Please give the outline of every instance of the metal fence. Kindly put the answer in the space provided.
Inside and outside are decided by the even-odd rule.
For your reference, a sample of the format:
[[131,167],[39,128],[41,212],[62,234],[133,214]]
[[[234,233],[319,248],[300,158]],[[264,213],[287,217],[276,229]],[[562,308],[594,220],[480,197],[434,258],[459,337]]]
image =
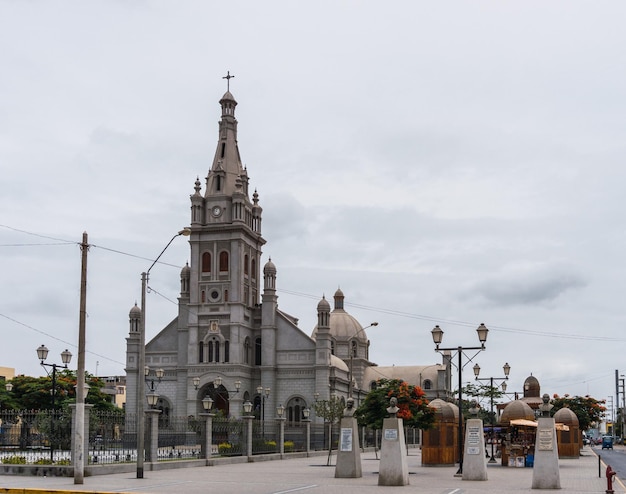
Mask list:
[[[70,410],[56,411],[25,411],[3,410],[0,414],[0,463],[43,464],[71,464],[72,415]],[[88,464],[111,464],[137,461],[137,421],[134,415],[117,412],[106,412],[91,410],[89,414],[89,433],[87,439]],[[252,455],[276,453],[280,451],[280,422],[275,420],[267,421],[214,417],[212,421],[212,435],[211,456],[247,456],[248,427],[252,427]],[[167,417],[159,417],[158,445],[156,461],[170,461],[205,457],[206,419],[192,417]],[[310,450],[325,450],[337,448],[340,430],[339,424],[310,424],[308,429],[310,436]],[[307,423],[284,423],[284,452],[307,451]],[[380,431],[361,428],[359,432],[361,447],[380,447]],[[419,434],[412,428],[405,431],[407,444],[414,444]],[[145,436],[149,442],[148,429]]]
[[1,410],[0,415],[0,462],[5,463],[25,464],[70,463],[69,451],[71,444],[71,413],[67,411],[38,410]]

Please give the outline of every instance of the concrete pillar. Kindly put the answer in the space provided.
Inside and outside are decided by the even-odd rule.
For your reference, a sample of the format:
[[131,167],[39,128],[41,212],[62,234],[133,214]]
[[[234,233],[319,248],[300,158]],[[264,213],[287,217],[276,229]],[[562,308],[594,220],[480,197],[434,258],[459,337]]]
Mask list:
[[[94,405],[86,404],[84,406],[85,410],[84,415],[84,430],[82,435],[83,439],[83,459],[82,457],[83,465],[83,471],[88,462],[89,432],[90,412]],[[71,448],[72,456],[71,460],[73,465],[76,465],[77,458],[75,458],[75,453],[77,450],[75,442],[78,434],[74,433],[76,427],[76,404],[69,404],[72,412],[72,425],[71,427],[72,431]]]
[[158,458],[158,417],[162,410],[152,409],[146,409],[145,412],[148,425],[148,438],[145,450],[146,458],[144,459],[148,462],[156,462]]
[[212,421],[215,414],[209,413],[200,413],[199,416],[206,418],[205,425],[204,437],[203,450],[204,457],[207,461],[211,458],[212,450]]
[[335,478],[358,478],[362,477],[361,453],[359,442],[357,420],[353,417],[342,417],[340,425],[340,434],[335,473]]
[[246,420],[247,424],[246,431],[247,429],[247,440],[246,445],[247,443],[246,454],[249,461],[251,461],[252,455],[252,440],[253,426],[252,422],[255,417],[252,415],[247,415],[242,418]]
[[488,480],[483,425],[483,420],[476,418],[467,420],[466,425],[464,449],[464,457],[462,479],[467,480],[481,481]]
[[384,419],[383,428],[378,485],[391,486],[401,486],[409,484],[409,477],[403,425],[403,420],[396,417]]
[[558,452],[555,423],[554,418],[550,417],[540,417],[538,420],[537,432],[535,446],[534,462],[532,484],[532,489],[560,489],[560,478],[558,458]]
[[285,424],[286,418],[284,417],[280,417],[276,420],[279,422],[279,451],[281,459],[284,458],[284,453],[285,431]]

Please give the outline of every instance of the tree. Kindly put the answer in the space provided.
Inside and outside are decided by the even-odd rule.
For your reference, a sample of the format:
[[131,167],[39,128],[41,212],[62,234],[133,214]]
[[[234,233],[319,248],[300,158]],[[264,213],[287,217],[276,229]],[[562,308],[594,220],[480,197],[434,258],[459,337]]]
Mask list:
[[399,410],[397,416],[403,419],[405,426],[422,429],[429,429],[434,425],[435,411],[428,406],[428,401],[422,387],[410,385],[406,382],[396,379],[381,379],[376,382],[376,387],[368,393],[365,399],[354,414],[361,426],[365,425],[377,429],[382,429],[383,421],[388,415],[386,410],[389,406],[390,397],[396,396]]
[[[21,410],[43,410],[52,408],[52,399],[51,395],[52,381],[50,376],[36,377],[19,375],[10,380],[14,387],[10,393],[5,390],[0,392],[2,408]],[[64,409],[76,401],[75,387],[76,383],[76,375],[74,371],[65,369],[57,371],[55,391],[55,409]],[[98,378],[87,374],[86,380],[90,387],[86,399],[86,403],[93,405],[95,410],[113,410],[117,407],[110,402],[109,397],[101,391],[105,384]]]
[[553,406],[551,413],[552,415],[562,408],[568,408],[575,413],[579,421],[579,427],[580,431],[586,431],[592,423],[599,423],[604,418],[604,414],[606,410],[605,404],[605,400],[597,400],[587,395],[584,397],[577,396],[571,397],[567,394],[562,397],[555,393],[551,402]]
[[[496,420],[496,412],[491,413],[491,405],[492,399],[495,408],[497,398],[500,399],[504,394],[499,387],[488,384],[473,384],[471,383],[461,389],[464,397],[475,398],[480,407],[478,417],[488,424],[495,424]],[[471,405],[471,399],[463,400],[463,414],[465,418],[470,418],[469,410]]]
[[329,466],[332,452],[332,425],[342,417],[344,408],[344,401],[336,396],[332,396],[329,400],[314,401],[313,408],[317,416],[323,418],[325,422],[327,422],[329,426],[329,450],[327,462]]

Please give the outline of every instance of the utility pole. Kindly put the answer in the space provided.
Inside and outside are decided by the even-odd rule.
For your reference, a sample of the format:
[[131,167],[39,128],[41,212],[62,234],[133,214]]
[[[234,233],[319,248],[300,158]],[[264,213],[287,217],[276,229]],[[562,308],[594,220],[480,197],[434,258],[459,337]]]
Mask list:
[[84,440],[85,418],[85,358],[86,308],[87,272],[87,256],[89,248],[87,232],[83,232],[81,247],[81,271],[80,294],[79,319],[78,364],[77,362],[76,385],[76,422],[74,460],[74,484],[84,484]]

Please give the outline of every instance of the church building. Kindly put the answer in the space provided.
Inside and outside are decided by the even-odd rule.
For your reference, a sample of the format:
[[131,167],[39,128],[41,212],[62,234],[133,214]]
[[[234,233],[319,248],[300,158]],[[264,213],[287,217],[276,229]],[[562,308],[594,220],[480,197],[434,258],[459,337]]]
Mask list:
[[[202,400],[207,395],[212,398],[215,408],[232,417],[243,416],[243,403],[249,401],[269,419],[276,417],[276,407],[283,404],[288,422],[300,422],[303,408],[311,408],[316,399],[327,400],[333,395],[347,398],[351,389],[358,404],[379,377],[396,377],[404,373],[413,376],[409,383],[422,385],[431,398],[448,396],[450,387],[450,366],[437,364],[412,368],[378,368],[369,359],[370,344],[364,327],[344,309],[344,293],[338,289],[334,296],[334,308],[323,296],[317,305],[317,325],[310,333],[299,327],[297,318],[279,309],[277,291],[277,266],[270,260],[262,264],[262,249],[266,242],[262,235],[262,209],[257,191],[250,194],[248,170],[242,165],[237,139],[236,100],[228,90],[219,101],[221,108],[217,149],[203,189],[197,178],[190,203],[189,263],[181,270],[177,317],[145,345],[145,364],[153,373],[157,369],[164,371],[157,390],[159,397],[158,407],[168,416],[196,416],[203,411]],[[130,415],[137,411],[137,393],[146,393],[144,369],[139,369],[140,330],[141,310],[136,304],[131,310],[126,359],[127,400],[126,409]]]

